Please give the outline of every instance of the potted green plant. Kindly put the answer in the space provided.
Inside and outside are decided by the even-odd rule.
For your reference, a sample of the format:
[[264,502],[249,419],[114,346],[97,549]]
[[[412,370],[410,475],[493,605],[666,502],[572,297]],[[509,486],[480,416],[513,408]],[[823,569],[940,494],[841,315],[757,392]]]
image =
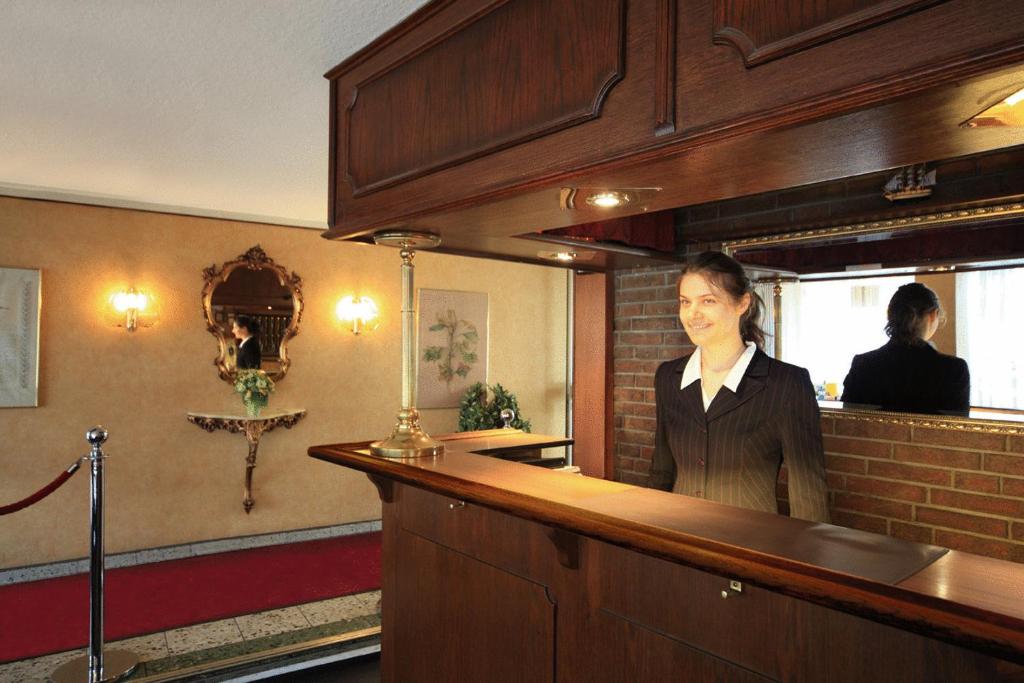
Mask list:
[[[515,414],[508,426],[530,432],[530,421],[522,418],[516,397],[499,383],[491,386],[478,382],[469,387],[460,400],[458,431],[471,431],[501,428],[505,425],[500,413],[507,408]],[[490,401],[487,396],[488,388],[493,396]]]

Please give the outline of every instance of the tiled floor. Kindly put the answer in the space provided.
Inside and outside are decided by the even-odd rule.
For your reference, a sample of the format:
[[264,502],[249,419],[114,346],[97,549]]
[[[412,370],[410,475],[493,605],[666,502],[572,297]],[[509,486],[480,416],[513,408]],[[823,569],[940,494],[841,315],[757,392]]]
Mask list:
[[[343,632],[349,627],[353,630],[371,625],[372,617],[378,614],[379,590],[195,625],[106,644],[106,649],[123,649],[131,651],[143,662],[142,669],[136,676],[165,672],[274,647],[286,642],[300,642]],[[63,663],[85,653],[84,649],[54,654],[0,665],[0,683],[14,683],[47,682],[50,674]]]

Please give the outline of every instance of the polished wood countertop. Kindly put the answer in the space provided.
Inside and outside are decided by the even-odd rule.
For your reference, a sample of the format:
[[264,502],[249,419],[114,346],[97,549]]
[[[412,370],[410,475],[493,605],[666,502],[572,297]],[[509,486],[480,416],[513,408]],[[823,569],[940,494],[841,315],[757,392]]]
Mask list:
[[438,457],[394,461],[369,454],[367,442],[316,446],[309,448],[309,456],[364,472],[378,480],[392,480],[707,571],[1015,661],[1024,664],[1024,565],[923,545],[866,532],[743,509],[631,485],[542,469],[478,455],[479,450],[495,451],[533,439],[532,447],[545,444],[543,436],[493,432],[445,436],[446,452]]

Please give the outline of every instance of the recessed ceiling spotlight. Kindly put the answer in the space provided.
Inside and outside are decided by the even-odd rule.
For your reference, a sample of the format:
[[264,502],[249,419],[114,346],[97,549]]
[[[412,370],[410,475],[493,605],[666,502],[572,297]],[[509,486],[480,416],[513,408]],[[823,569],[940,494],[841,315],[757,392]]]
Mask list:
[[603,208],[614,208],[628,204],[630,200],[629,195],[622,192],[608,190],[610,191],[603,191],[592,194],[586,198],[586,203],[592,206]]
[[580,252],[573,250],[565,251],[539,251],[537,256],[543,259],[555,261],[562,263],[569,263],[577,261],[588,261],[594,258],[595,253],[586,251]]

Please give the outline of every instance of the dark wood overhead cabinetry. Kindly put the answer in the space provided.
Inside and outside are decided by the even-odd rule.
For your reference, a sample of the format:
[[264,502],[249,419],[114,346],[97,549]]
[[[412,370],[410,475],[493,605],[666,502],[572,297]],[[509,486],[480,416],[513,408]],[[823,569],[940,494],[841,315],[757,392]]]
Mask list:
[[[405,226],[441,232],[447,250],[536,261],[538,244],[510,236],[821,181],[898,165],[977,152],[1013,144],[1014,136],[1004,130],[965,130],[956,125],[1022,84],[1024,70],[1009,68],[1024,61],[1024,4],[992,0],[692,0],[437,0],[331,71],[331,126],[330,239],[360,238],[379,228]],[[576,210],[559,208],[559,188],[660,187],[659,191],[610,214],[578,202]]]

